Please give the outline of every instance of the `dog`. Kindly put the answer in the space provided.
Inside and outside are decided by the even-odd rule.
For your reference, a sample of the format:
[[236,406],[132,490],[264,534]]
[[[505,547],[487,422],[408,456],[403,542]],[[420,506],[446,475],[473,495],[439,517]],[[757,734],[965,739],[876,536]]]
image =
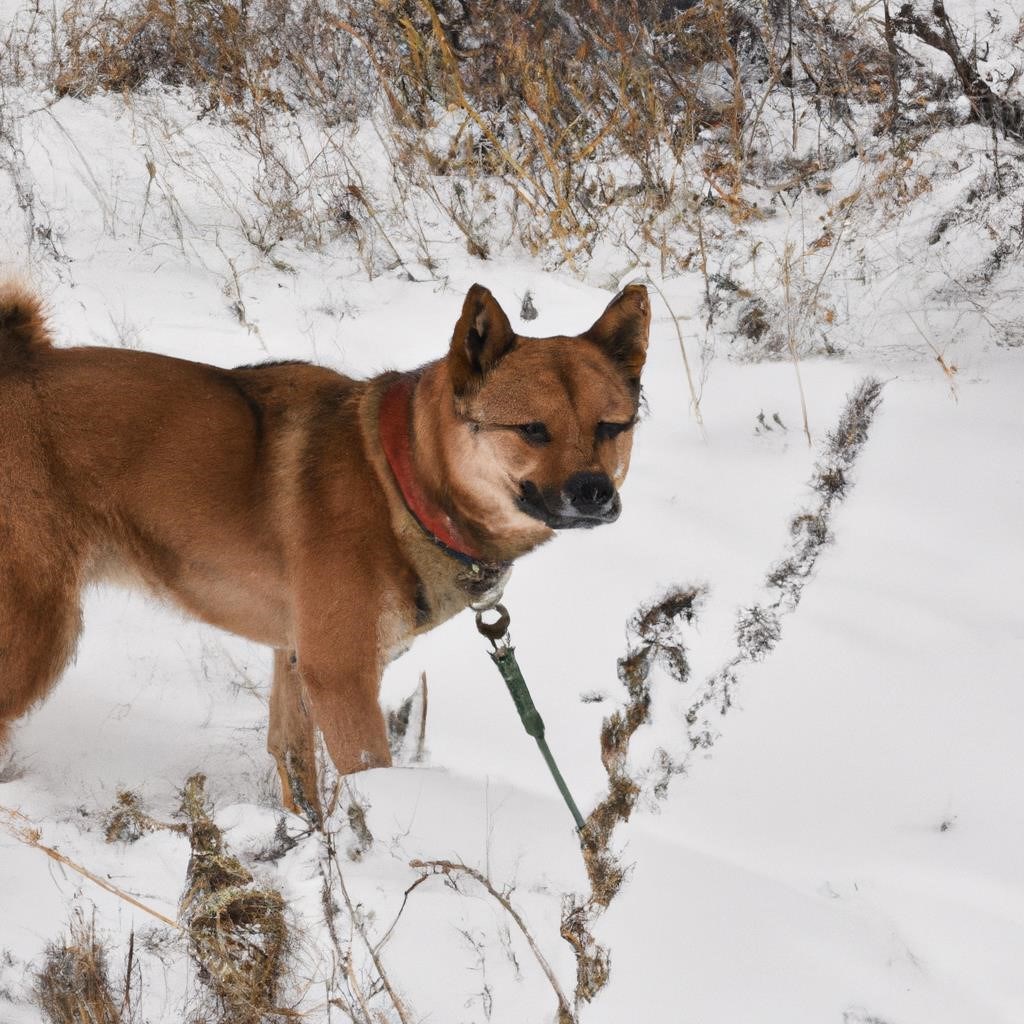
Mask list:
[[110,579],[142,586],[196,618],[274,649],[267,748],[277,762],[285,807],[317,820],[320,814],[315,757],[316,727],[339,774],[391,765],[388,734],[377,696],[383,667],[420,635],[467,607],[496,601],[514,561],[562,530],[610,523],[620,515],[619,489],[628,469],[649,335],[650,305],[643,285],[627,285],[588,330],[575,337],[519,337],[490,291],[477,284],[468,289],[446,356],[408,373],[388,372],[362,382],[302,361],[225,368],[144,352],[101,347],[53,347],[39,298],[19,285],[0,289],[0,751],[8,740],[10,724],[46,695],[73,655],[82,624],[81,593],[88,583]]

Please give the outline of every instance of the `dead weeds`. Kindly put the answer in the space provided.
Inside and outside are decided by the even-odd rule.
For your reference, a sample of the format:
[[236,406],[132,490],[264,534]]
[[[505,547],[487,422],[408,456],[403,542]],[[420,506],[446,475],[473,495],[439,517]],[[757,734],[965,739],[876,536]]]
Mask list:
[[650,672],[655,663],[661,663],[673,678],[682,683],[689,677],[689,665],[678,627],[693,622],[703,591],[700,587],[676,588],[636,614],[629,628],[638,641],[619,662],[618,673],[628,698],[624,706],[605,719],[600,736],[602,762],[608,777],[608,793],[589,814],[580,835],[582,853],[591,889],[585,897],[571,896],[563,900],[561,934],[573,949],[577,964],[576,1003],[591,1001],[610,980],[610,952],[595,940],[592,929],[595,922],[619,892],[628,872],[611,846],[616,828],[630,818],[642,790],[629,771],[629,745],[636,731],[650,719]]
[[192,851],[188,866],[186,888],[181,900],[182,917],[187,926],[191,954],[216,1001],[219,1024],[259,1024],[286,1020],[295,1015],[277,1005],[288,947],[288,930],[284,918],[285,901],[278,890],[257,884],[250,871],[226,849],[221,831],[210,816],[205,797],[205,776],[196,773],[185,782],[181,810],[187,821],[187,832]]
[[121,996],[115,994],[109,973],[107,952],[96,932],[94,919],[87,921],[77,909],[71,920],[69,937],[46,946],[43,965],[35,974],[33,994],[36,1003],[52,1024],[129,1024],[134,1018],[132,1011],[133,970],[131,956],[128,961]]

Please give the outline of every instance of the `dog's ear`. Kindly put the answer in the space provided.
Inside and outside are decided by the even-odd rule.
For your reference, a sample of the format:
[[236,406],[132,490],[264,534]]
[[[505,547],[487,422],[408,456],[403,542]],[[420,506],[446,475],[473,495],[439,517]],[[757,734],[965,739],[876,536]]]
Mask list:
[[478,284],[473,284],[467,293],[460,318],[455,327],[449,357],[453,385],[456,394],[462,393],[466,388],[486,375],[515,345],[515,336],[507,316],[489,290]]
[[629,380],[638,384],[647,353],[651,315],[649,298],[646,287],[640,284],[629,284],[609,304],[601,316],[582,337],[596,343],[615,362],[620,366]]

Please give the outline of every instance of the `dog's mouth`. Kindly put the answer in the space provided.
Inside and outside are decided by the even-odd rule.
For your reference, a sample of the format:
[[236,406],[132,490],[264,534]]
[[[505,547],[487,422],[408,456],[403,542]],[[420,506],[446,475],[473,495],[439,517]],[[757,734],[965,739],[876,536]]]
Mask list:
[[547,497],[541,489],[531,481],[522,481],[516,504],[520,511],[556,530],[569,529],[586,529],[614,522],[621,514],[621,500],[608,478],[593,474],[580,474],[569,480],[564,488]]

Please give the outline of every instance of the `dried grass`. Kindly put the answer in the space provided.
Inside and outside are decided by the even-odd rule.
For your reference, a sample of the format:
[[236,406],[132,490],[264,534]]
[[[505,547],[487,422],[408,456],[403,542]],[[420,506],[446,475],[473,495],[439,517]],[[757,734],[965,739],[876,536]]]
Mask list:
[[129,94],[155,84],[191,88],[200,99],[200,117],[216,110],[226,111],[239,125],[265,112],[317,105],[335,124],[367,110],[364,67],[349,38],[335,31],[329,6],[317,0],[259,0],[255,2],[224,0],[136,0],[114,8],[101,0],[74,0],[64,10],[57,35],[58,55],[51,80],[58,95],[88,96],[100,91]]
[[[265,0],[129,0],[115,8],[101,0],[73,0],[54,29],[47,75],[57,94],[132,93],[157,84],[191,89],[199,101],[199,116],[219,116],[236,129],[264,167],[256,196],[273,207],[272,223],[254,231],[255,244],[268,249],[284,236],[315,245],[348,232],[376,274],[383,264],[406,268],[408,242],[431,274],[437,266],[414,200],[382,206],[354,168],[338,126],[386,106],[387,115],[373,122],[386,147],[399,191],[433,206],[479,259],[487,259],[494,243],[495,184],[501,185],[501,225],[529,249],[578,270],[613,225],[660,251],[661,274],[687,268],[696,253],[679,248],[679,227],[693,221],[706,271],[704,200],[738,223],[762,214],[742,193],[752,166],[775,148],[775,120],[764,117],[769,99],[781,91],[792,103],[843,120],[853,102],[883,103],[891,89],[888,51],[859,24],[825,16],[811,4],[795,3],[784,26],[774,5],[749,8],[724,0],[707,0],[684,9],[652,0],[626,0],[605,6],[579,0],[544,6],[525,0],[496,5],[467,0]],[[270,128],[276,116],[307,115],[322,134],[324,152],[311,154],[309,167],[292,167]]]
[[132,1018],[130,1011],[130,985],[131,969],[129,964],[122,997],[115,996],[109,975],[106,952],[96,932],[94,920],[86,921],[80,911],[76,911],[71,920],[69,937],[46,946],[43,965],[35,974],[33,990],[34,1001],[52,1024],[127,1024]]
[[133,843],[146,834],[155,831],[186,832],[186,827],[181,824],[161,822],[151,817],[144,809],[139,795],[131,791],[121,790],[116,793],[115,804],[104,818],[104,836],[108,843],[118,842]]
[[192,851],[188,867],[186,888],[181,901],[182,916],[187,925],[190,951],[217,1003],[219,1024],[254,1024],[284,1020],[297,1015],[276,1005],[288,950],[288,933],[284,916],[285,902],[277,890],[256,884],[250,871],[224,847],[222,834],[210,816],[205,800],[205,777],[198,774],[188,778],[183,792],[182,811],[188,822],[188,836]]

